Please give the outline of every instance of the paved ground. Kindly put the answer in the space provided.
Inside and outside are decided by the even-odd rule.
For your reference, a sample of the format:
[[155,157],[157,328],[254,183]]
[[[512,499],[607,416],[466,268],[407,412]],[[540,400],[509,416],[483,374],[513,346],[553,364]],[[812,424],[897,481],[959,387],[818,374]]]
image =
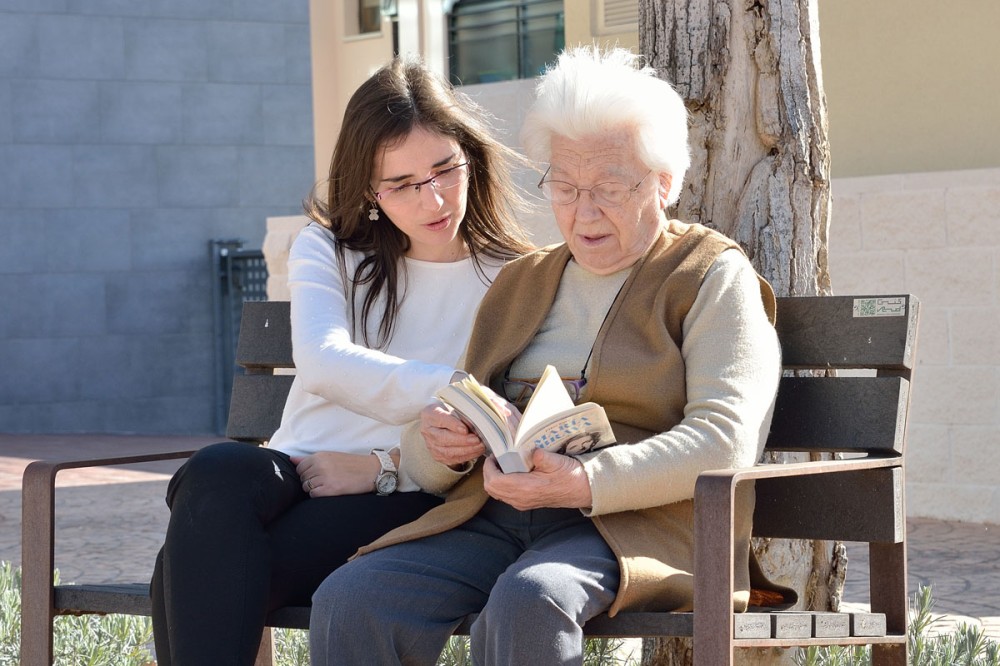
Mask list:
[[[68,470],[58,476],[56,564],[64,582],[103,582],[111,580],[148,581],[156,553],[162,542],[168,515],[163,499],[167,481],[180,462],[165,462],[126,467]],[[1000,526],[913,519],[908,521],[909,586],[912,594],[920,584],[932,585],[936,614],[943,614],[942,631],[961,621],[981,623],[992,637],[1000,641]],[[191,449],[219,440],[215,437],[29,436],[0,434],[0,560],[20,564],[20,488],[22,471],[30,460]],[[867,601],[867,549],[861,544],[848,544],[849,565],[844,600],[849,606],[864,606]]]

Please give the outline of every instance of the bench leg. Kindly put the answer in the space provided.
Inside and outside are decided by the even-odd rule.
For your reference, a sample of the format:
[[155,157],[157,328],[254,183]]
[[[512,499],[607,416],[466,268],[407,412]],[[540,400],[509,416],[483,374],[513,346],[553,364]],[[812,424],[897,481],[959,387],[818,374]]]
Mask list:
[[[870,575],[871,584],[870,591],[872,611],[885,613],[887,634],[905,635],[908,628],[908,612],[906,542],[905,537],[901,543],[873,543],[869,545]],[[905,642],[899,645],[874,645],[872,653],[872,666],[906,666],[908,659],[908,646]]]
[[21,598],[22,612],[21,641],[21,666],[50,666],[53,661],[53,635],[54,603],[53,575],[54,563],[54,507],[55,493],[54,482],[58,467],[39,461],[29,464],[25,471],[22,484],[22,572]]
[[257,656],[253,666],[274,666],[274,661],[275,657],[273,631],[272,627],[265,627],[262,636],[260,645]]

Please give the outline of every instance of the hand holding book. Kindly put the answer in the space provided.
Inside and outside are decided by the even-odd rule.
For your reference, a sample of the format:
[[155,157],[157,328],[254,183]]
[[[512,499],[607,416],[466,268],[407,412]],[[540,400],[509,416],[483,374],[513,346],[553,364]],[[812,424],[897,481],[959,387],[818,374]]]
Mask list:
[[594,403],[574,405],[555,368],[548,365],[519,420],[501,406],[497,404],[495,395],[470,376],[441,388],[436,394],[440,400],[454,409],[462,419],[472,427],[496,458],[499,466],[506,473],[531,471],[531,453],[534,448],[541,448],[558,453],[574,455],[615,443],[615,438],[603,407]]

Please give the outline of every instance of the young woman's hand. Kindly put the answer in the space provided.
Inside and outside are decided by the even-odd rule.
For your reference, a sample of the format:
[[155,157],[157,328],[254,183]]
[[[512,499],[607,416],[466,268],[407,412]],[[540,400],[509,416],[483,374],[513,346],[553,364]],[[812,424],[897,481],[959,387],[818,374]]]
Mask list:
[[[374,492],[374,481],[381,469],[378,459],[373,455],[352,454],[337,452],[320,452],[306,456],[295,456],[291,458],[302,483],[303,490],[313,497],[319,497],[369,493]],[[399,463],[399,455],[396,450],[389,453],[398,467]]]
[[432,404],[422,410],[420,431],[433,460],[458,470],[468,462],[476,459],[486,452],[485,446],[476,434],[444,404]]

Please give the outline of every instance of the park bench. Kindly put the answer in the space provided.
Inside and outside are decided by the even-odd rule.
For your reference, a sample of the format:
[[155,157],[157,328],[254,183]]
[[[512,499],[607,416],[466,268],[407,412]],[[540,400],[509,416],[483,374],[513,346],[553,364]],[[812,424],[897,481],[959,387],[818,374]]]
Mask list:
[[[913,296],[850,297],[779,297],[777,323],[786,372],[781,381],[767,451],[845,454],[828,460],[812,454],[809,461],[709,471],[697,481],[695,508],[695,612],[623,612],[612,618],[603,615],[587,623],[585,631],[589,637],[694,637],[694,664],[713,666],[732,663],[734,648],[827,645],[873,645],[873,664],[905,666],[907,654],[907,579],[903,460],[911,374],[914,364],[918,303]],[[866,543],[869,549],[871,613],[752,610],[733,614],[733,497],[738,484],[756,484],[755,537],[819,539]],[[60,470],[186,457],[192,451],[90,460],[35,461],[26,468],[23,481],[22,594],[22,666],[51,664],[53,617],[62,614],[116,613],[150,615],[148,583],[53,586],[55,477]],[[246,372],[234,378],[227,437],[260,444],[276,430],[292,377],[274,370],[293,367],[288,302],[262,302],[245,304],[236,359]],[[282,608],[269,615],[269,627],[307,628],[310,608]],[[265,630],[257,665],[271,662],[271,632]],[[456,633],[468,631],[468,619]]]

